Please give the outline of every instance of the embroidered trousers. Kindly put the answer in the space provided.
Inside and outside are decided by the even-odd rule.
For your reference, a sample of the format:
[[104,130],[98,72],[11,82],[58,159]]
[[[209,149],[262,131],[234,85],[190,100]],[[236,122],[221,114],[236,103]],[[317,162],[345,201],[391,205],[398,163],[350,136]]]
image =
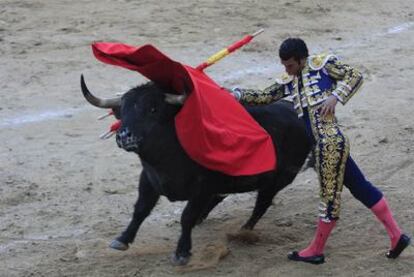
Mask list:
[[382,197],[381,191],[367,181],[360,169],[350,156],[349,143],[348,139],[339,128],[336,118],[333,116],[322,117],[319,113],[318,109],[310,109],[304,108],[304,113],[303,118],[305,122],[309,138],[313,141],[314,145],[315,165],[315,169],[318,174],[320,186],[320,197],[319,216],[323,221],[328,222],[339,218],[341,202],[341,193],[344,185],[350,190],[351,194],[369,208],[376,204]]

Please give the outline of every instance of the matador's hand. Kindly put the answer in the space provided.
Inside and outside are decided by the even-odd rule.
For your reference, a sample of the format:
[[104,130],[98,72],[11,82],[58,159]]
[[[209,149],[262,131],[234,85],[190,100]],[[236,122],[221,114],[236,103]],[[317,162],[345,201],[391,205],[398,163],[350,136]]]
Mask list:
[[328,115],[333,115],[335,112],[335,107],[338,101],[338,99],[333,95],[332,95],[328,97],[322,105],[321,108],[321,115],[324,117]]

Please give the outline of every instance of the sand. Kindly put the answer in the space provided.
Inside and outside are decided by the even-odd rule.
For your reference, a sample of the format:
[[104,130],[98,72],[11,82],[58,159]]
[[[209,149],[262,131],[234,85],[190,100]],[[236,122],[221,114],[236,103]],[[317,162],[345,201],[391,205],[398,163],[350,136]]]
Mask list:
[[137,195],[137,184],[141,168],[137,157],[118,148],[113,138],[102,142],[97,136],[107,130],[113,119],[95,120],[104,112],[87,104],[80,93],[79,76],[83,73],[91,90],[99,96],[109,97],[144,82],[144,78],[133,72],[99,63],[92,55],[90,45],[92,41],[117,41],[134,45],[153,44],[174,59],[195,66],[217,51],[247,34],[264,27],[265,32],[243,49],[208,69],[208,74],[225,88],[233,86],[263,88],[271,83],[283,70],[278,61],[277,50],[281,41],[289,36],[299,36],[306,40],[312,53],[332,52],[364,73],[366,82],[360,92],[345,106],[338,105],[337,114],[345,132],[350,139],[352,155],[369,179],[384,192],[401,227],[412,236],[414,228],[414,188],[413,184],[414,160],[413,88],[414,84],[414,9],[408,0],[378,1],[267,0],[259,1],[156,1],[106,0],[100,1],[2,0],[0,7],[0,140],[0,276],[334,276],[414,276],[414,247],[409,247],[399,259],[390,261],[383,256],[389,246],[387,235],[382,226],[368,210],[344,190],[342,216],[328,243],[326,250],[327,262],[319,266],[290,262],[285,255],[290,251],[305,247],[314,234],[318,201],[318,185],[316,174],[310,169],[301,173],[289,187],[277,195],[272,206],[257,226],[250,240],[234,240],[234,234],[251,213],[255,198],[255,193],[230,196],[212,212],[209,218],[193,231],[193,257],[189,266],[176,268],[169,263],[169,256],[174,250],[180,232],[179,217],[185,203],[170,203],[163,197],[142,226],[136,240],[126,252],[113,251],[107,246],[129,222]]

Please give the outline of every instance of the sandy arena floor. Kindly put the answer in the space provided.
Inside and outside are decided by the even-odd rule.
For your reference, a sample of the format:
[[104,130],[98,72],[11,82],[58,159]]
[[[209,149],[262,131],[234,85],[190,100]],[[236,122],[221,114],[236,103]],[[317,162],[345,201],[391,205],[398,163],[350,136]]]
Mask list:
[[112,250],[106,246],[129,222],[136,196],[140,165],[136,157],[118,149],[113,139],[102,141],[97,136],[108,128],[112,120],[96,121],[102,111],[88,105],[80,94],[79,75],[84,74],[92,91],[100,96],[109,97],[145,81],[135,73],[100,63],[92,56],[90,45],[93,41],[118,41],[134,45],[152,43],[174,59],[196,66],[210,55],[247,34],[262,28],[267,30],[252,43],[208,70],[210,76],[224,86],[264,88],[283,70],[278,62],[277,50],[281,41],[290,36],[300,36],[306,40],[312,53],[331,51],[363,71],[366,81],[361,91],[344,107],[338,105],[337,114],[351,142],[352,155],[366,174],[387,196],[396,218],[406,232],[413,235],[414,225],[414,126],[413,122],[414,52],[414,8],[410,1],[268,0],[200,1],[64,0],[0,0],[0,140],[0,277],[22,276],[247,276],[414,276],[414,247],[410,247],[394,262],[383,257],[389,245],[386,232],[372,214],[345,190],[343,194],[342,218],[330,239],[326,248],[327,263],[317,266],[289,262],[286,257],[287,252],[306,246],[314,234],[318,197],[318,184],[316,175],[311,169],[301,173],[291,186],[277,196],[272,207],[256,227],[257,243],[249,244],[227,240],[227,234],[236,232],[249,215],[254,204],[255,194],[232,195],[215,209],[205,223],[193,231],[193,260],[187,267],[177,268],[169,264],[169,255],[174,250],[179,233],[179,217],[185,203],[169,203],[164,197],[142,226],[136,241],[126,253]]

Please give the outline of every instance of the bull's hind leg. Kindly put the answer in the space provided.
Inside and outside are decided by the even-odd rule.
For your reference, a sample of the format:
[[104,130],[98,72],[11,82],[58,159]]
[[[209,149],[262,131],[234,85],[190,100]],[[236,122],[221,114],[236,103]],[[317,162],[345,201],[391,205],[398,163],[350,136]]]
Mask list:
[[181,229],[182,227],[181,235],[178,242],[176,250],[172,257],[172,263],[176,265],[184,265],[188,263],[191,255],[192,242],[191,235],[192,230],[203,211],[206,206],[211,198],[211,195],[203,195],[189,200],[182,214],[181,219]]
[[292,182],[296,175],[289,172],[278,172],[278,173],[275,179],[270,181],[266,185],[261,187],[258,191],[258,194],[256,200],[255,206],[252,214],[248,221],[242,226],[242,229],[252,230],[260,219],[264,214],[272,203],[274,196],[281,190],[285,187]]
[[136,203],[132,219],[125,231],[117,238],[111,242],[110,247],[114,249],[121,250],[128,250],[129,244],[133,242],[140,226],[145,219],[150,213],[156,204],[160,196],[153,188],[150,183],[144,170],[141,174],[139,186],[139,194],[138,199]]

